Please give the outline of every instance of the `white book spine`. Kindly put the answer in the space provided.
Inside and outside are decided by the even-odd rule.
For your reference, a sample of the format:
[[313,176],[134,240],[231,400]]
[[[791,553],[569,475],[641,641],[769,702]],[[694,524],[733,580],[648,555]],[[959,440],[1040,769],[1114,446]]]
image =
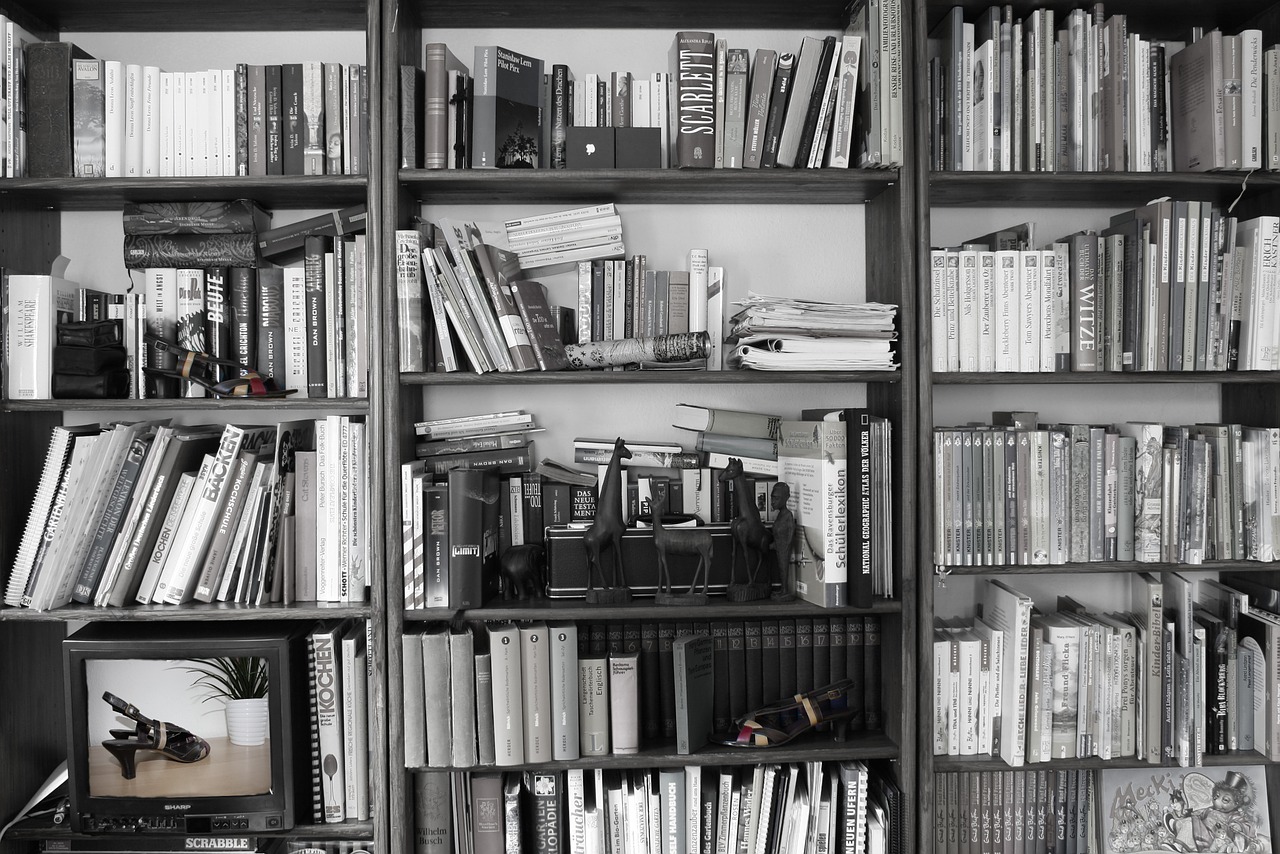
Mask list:
[[104,60],[104,95],[105,101],[104,124],[104,152],[106,177],[112,178],[126,177],[126,130],[128,110],[128,94],[125,64],[116,60]]
[[161,128],[159,123],[160,91],[160,71],[157,66],[142,66],[141,75],[140,109],[141,113],[140,131],[141,141],[141,177],[159,177],[161,156]]
[[367,820],[369,816],[369,748],[367,707],[368,693],[368,665],[363,624],[355,624],[341,639],[344,766],[346,770],[344,807],[348,817],[357,820]]
[[577,760],[580,755],[579,722],[580,699],[579,695],[578,638],[578,628],[573,622],[549,624],[548,631],[550,643],[550,667],[552,754],[554,760]]
[[308,367],[306,333],[307,329],[305,283],[305,273],[301,267],[286,267],[283,271],[283,282],[285,301],[285,339],[284,382],[286,388],[302,390],[306,389]]
[[523,724],[524,736],[525,761],[532,762],[550,761],[553,755],[552,746],[550,664],[550,648],[546,623],[535,622],[519,627],[521,680],[518,684],[524,706]]
[[512,625],[489,626],[492,667],[492,690],[495,750],[496,765],[502,767],[522,764],[524,760],[524,709],[521,688],[522,683],[520,641],[518,630]]
[[1244,29],[1239,34],[1242,65],[1242,170],[1263,168],[1263,149],[1262,145],[1263,129],[1263,63],[1262,32],[1256,29]]

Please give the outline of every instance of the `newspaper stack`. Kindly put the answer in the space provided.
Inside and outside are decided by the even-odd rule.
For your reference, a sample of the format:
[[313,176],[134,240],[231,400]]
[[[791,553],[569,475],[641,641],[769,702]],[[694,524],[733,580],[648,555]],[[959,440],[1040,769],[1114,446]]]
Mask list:
[[747,298],[736,303],[744,307],[731,318],[728,340],[732,346],[728,358],[733,367],[758,370],[855,370],[859,371],[894,370],[897,366],[892,343],[897,336],[894,326],[897,306],[875,303],[845,304],[776,297],[748,292]]

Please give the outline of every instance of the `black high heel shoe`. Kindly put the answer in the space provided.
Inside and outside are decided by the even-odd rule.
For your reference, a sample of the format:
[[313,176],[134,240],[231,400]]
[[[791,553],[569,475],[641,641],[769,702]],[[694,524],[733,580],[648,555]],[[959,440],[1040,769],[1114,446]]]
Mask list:
[[114,710],[136,722],[136,729],[112,729],[108,731],[114,738],[102,741],[103,747],[120,762],[123,779],[133,779],[136,775],[136,754],[138,750],[152,750],[173,761],[184,763],[196,762],[208,756],[211,748],[206,740],[173,723],[155,720],[144,715],[134,706],[108,692],[104,692],[103,698]]
[[733,732],[723,734],[712,739],[714,743],[730,746],[756,748],[772,747],[784,744],[824,723],[832,724],[835,729],[835,741],[846,740],[853,711],[848,705],[848,692],[853,686],[853,680],[844,679],[806,693],[762,707],[737,720]]

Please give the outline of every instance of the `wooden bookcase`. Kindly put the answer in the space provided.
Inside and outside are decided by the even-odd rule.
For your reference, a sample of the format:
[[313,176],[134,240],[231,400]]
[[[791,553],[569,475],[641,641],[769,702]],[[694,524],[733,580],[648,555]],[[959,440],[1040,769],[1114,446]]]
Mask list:
[[[273,0],[269,3],[220,0],[193,5],[177,0],[104,4],[67,0],[8,0],[1,10],[40,38],[96,45],[95,56],[116,59],[143,55],[180,57],[158,63],[177,70],[231,66],[238,61],[275,62],[334,57],[304,55],[340,47],[346,61],[370,66],[370,98],[375,110],[380,98],[379,6],[376,0]],[[371,593],[367,603],[349,606],[308,603],[260,608],[220,605],[136,606],[117,609],[74,607],[43,612],[0,608],[0,679],[7,687],[0,725],[0,763],[6,770],[0,786],[0,814],[11,818],[66,755],[61,640],[84,621],[215,622],[232,635],[244,621],[277,620],[304,622],[343,617],[372,622],[372,672],[385,673],[384,591],[381,582],[381,537],[372,539]],[[97,237],[119,229],[121,206],[124,201],[254,199],[287,219],[363,202],[376,211],[380,197],[376,159],[367,176],[110,179],[0,179],[0,263],[7,272],[45,273],[59,252],[72,257],[72,277],[91,287],[93,276],[114,283],[126,275],[118,247],[94,257],[78,257]],[[294,400],[262,406],[260,401],[6,401],[0,404],[0,478],[5,486],[0,508],[0,561],[11,564],[39,478],[50,429],[57,424],[172,417],[177,423],[279,420],[337,414],[363,415],[369,423],[371,460],[381,459],[381,409],[376,382],[368,400]],[[289,838],[368,840],[386,851],[386,772],[385,681],[375,678],[370,685],[376,714],[371,722],[372,820],[295,828]],[[35,851],[35,836],[11,829],[2,843],[5,851]],[[379,222],[369,223],[371,282],[379,275]],[[370,288],[369,318],[381,316],[380,291]],[[381,468],[371,471],[370,494],[381,495]],[[370,125],[371,152],[379,151],[381,124]],[[382,370],[375,350],[370,367],[376,377]]]
[[[644,237],[627,251],[649,252],[653,268],[679,268],[676,254],[707,241],[728,279],[749,262],[752,236],[772,236],[757,220],[779,220],[772,249],[795,274],[782,282],[751,280],[756,291],[852,301],[863,279],[866,299],[898,304],[901,370],[890,376],[841,373],[698,372],[674,376],[633,372],[395,375],[396,344],[392,335],[383,336],[387,424],[385,513],[388,556],[399,548],[400,494],[393,478],[401,463],[413,459],[415,420],[509,408],[528,408],[548,430],[535,455],[571,461],[574,435],[624,435],[643,440],[677,435],[669,429],[670,404],[679,400],[798,415],[799,405],[776,403],[779,387],[799,387],[806,406],[836,405],[853,394],[893,421],[895,599],[876,604],[884,625],[882,690],[885,726],[882,734],[860,734],[843,745],[817,739],[764,751],[707,748],[690,756],[677,756],[673,745],[644,749],[636,756],[611,756],[552,763],[549,767],[669,767],[855,758],[891,764],[906,797],[906,851],[915,850],[916,651],[915,518],[917,425],[916,412],[915,178],[911,170],[794,170],[434,171],[400,168],[395,112],[383,114],[384,258],[392,257],[391,229],[407,227],[412,215],[502,220],[539,211],[606,202],[618,203],[627,232]],[[668,50],[677,30],[709,30],[737,45],[793,50],[804,33],[838,34],[845,26],[843,3],[835,0],[790,4],[712,0],[694,7],[665,0],[620,7],[584,2],[493,4],[454,0],[388,0],[383,15],[384,98],[391,105],[400,63],[421,67],[425,42],[443,41],[470,67],[471,45],[493,43],[583,72],[668,70]],[[597,607],[578,601],[495,603],[468,612],[404,611],[392,600],[387,607],[389,792],[392,851],[412,849],[413,772],[404,768],[399,636],[431,622],[527,620],[619,621],[704,620],[833,613],[803,605],[731,604],[720,600],[699,608],[659,607],[641,598],[629,606]],[[840,281],[838,295],[804,293],[804,264],[815,253],[822,264],[858,262]],[[720,218],[719,230],[695,221],[698,216]],[[741,280],[729,286],[731,299],[746,295]],[[395,283],[388,277],[383,282],[387,305]],[[737,224],[747,236],[726,236]],[[818,231],[798,235],[806,222]],[[672,259],[653,261],[664,250]]]
[[[927,35],[956,3],[946,0],[916,0],[914,82],[917,130],[914,168],[918,175],[917,270],[926,271],[931,246],[957,245],[965,238],[1029,220],[1037,221],[1037,246],[1081,228],[1105,228],[1111,214],[1141,206],[1158,197],[1212,202],[1225,210],[1239,196],[1233,213],[1241,219],[1280,211],[1280,181],[1267,172],[1189,173],[986,173],[929,170]],[[1280,372],[1041,373],[1033,374],[933,373],[928,318],[919,316],[919,471],[933,472],[932,428],[974,422],[987,423],[993,410],[1038,410],[1042,422],[1109,423],[1146,420],[1175,424],[1216,421],[1266,426],[1280,424],[1275,394]],[[1140,563],[1075,563],[1064,566],[947,567],[930,579],[933,513],[921,509],[918,533],[920,567],[917,682],[921,732],[917,739],[919,837],[922,851],[934,845],[935,773],[947,771],[1004,771],[1009,767],[997,757],[934,757],[931,736],[933,670],[931,649],[934,616],[972,618],[977,587],[983,578],[999,578],[1032,596],[1040,610],[1053,611],[1057,593],[1076,595],[1091,609],[1122,610],[1129,607],[1127,575],[1137,572],[1191,572],[1197,577],[1216,577],[1220,571],[1272,570],[1273,564],[1216,561],[1200,566]],[[1246,26],[1262,29],[1264,46],[1280,39],[1280,4],[1262,1],[1227,4],[1158,3],[1138,0],[1105,4],[1106,14],[1126,13],[1130,31],[1154,38],[1185,38],[1193,24],[1233,34]],[[1106,762],[1093,758],[1029,764],[1019,770],[1146,767],[1131,757]],[[1264,764],[1262,753],[1206,757],[1206,764]],[[1058,15],[1089,4],[1014,3],[1015,19],[1041,6],[1055,9]],[[917,507],[932,508],[934,479],[926,473],[918,478]],[[1268,767],[1271,827],[1277,820],[1276,768]],[[927,273],[918,276],[917,305],[927,306],[931,287]],[[969,22],[991,4],[976,1],[960,3]]]

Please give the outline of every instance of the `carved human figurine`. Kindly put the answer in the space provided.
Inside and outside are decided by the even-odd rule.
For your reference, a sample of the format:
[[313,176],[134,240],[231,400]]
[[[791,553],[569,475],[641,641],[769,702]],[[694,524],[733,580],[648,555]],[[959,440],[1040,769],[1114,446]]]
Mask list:
[[779,480],[772,488],[770,498],[774,514],[772,531],[776,576],[780,586],[772,595],[773,600],[788,601],[795,598],[795,581],[791,556],[795,527],[795,517],[787,505],[790,495],[790,486],[786,483]]

